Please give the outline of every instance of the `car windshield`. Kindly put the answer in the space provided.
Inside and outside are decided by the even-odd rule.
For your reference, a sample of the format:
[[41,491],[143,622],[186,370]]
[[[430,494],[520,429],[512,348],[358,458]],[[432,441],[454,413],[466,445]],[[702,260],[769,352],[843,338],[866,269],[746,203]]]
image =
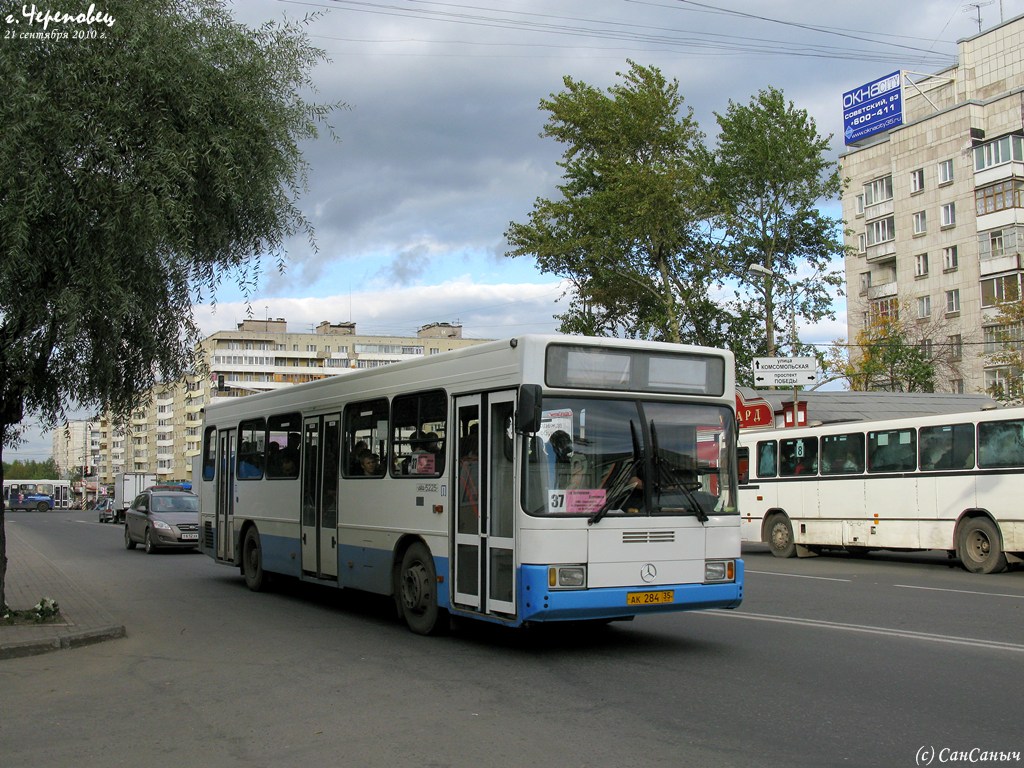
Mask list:
[[190,495],[176,495],[174,496],[152,496],[151,510],[154,512],[198,512],[198,497]]
[[586,516],[596,523],[606,515],[688,515],[704,520],[711,514],[736,514],[735,433],[732,412],[726,407],[696,404],[571,398],[544,398],[541,430],[526,437],[522,499],[529,514]]

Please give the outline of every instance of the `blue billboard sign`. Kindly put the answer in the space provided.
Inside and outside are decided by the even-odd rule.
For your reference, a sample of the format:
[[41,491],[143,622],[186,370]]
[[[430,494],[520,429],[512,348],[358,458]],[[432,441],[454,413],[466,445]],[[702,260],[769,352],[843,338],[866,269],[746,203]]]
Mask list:
[[870,136],[903,124],[902,73],[898,71],[844,93],[843,98],[844,131],[845,145],[854,144]]

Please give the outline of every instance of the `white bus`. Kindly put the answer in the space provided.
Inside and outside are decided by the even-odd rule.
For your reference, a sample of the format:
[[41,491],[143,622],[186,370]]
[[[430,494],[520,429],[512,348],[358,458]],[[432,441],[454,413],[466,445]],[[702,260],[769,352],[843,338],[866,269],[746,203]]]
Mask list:
[[3,484],[3,495],[5,507],[14,510],[27,510],[46,511],[54,509],[69,509],[71,504],[71,487],[69,481],[45,479],[39,480],[5,480]]
[[743,432],[741,436],[741,465],[749,452],[749,467],[741,470],[740,497],[743,541],[765,541],[776,556],[789,557],[827,548],[843,548],[859,555],[874,549],[907,550],[945,550],[972,573],[1002,572],[1009,562],[1020,563],[1024,552],[1024,408],[1006,408],[979,412]]
[[212,404],[206,408],[202,455],[196,458],[193,490],[200,495],[200,549],[220,562],[238,567],[251,590],[262,590],[269,574],[393,596],[400,614],[415,633],[427,634],[441,628],[448,614],[517,626],[532,622],[627,619],[639,614],[740,605],[743,577],[736,496],[734,370],[730,352],[678,345],[564,336],[525,336]]

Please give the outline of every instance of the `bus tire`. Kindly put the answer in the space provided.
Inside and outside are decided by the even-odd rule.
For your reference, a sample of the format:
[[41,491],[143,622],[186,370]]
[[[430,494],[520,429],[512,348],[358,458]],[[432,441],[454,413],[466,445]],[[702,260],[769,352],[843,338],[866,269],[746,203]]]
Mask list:
[[964,568],[971,573],[991,574],[1001,572],[1006,569],[1007,561],[1001,547],[1001,539],[997,526],[987,517],[982,516],[965,519],[961,524],[958,535],[958,556]]
[[796,556],[796,547],[791,523],[787,515],[778,512],[769,519],[766,529],[766,539],[772,554],[780,558],[790,558]]
[[435,566],[429,550],[421,541],[411,545],[403,555],[398,577],[397,591],[403,619],[412,632],[422,635],[429,635],[438,632],[440,628],[440,611],[437,598],[437,582]]
[[46,502],[38,502],[35,509],[39,512],[47,512],[50,508]]
[[251,526],[247,530],[243,540],[242,555],[242,573],[247,586],[251,591],[258,592],[264,591],[268,585],[268,575],[264,570],[262,564],[262,551],[259,533],[255,526]]

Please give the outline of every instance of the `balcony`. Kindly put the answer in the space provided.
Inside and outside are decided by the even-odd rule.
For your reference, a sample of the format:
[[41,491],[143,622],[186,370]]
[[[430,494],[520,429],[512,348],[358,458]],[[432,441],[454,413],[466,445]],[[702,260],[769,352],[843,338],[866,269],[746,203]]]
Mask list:
[[896,244],[895,240],[890,240],[872,246],[868,246],[865,253],[866,261],[869,263],[880,261],[884,259],[889,259],[896,254]]
[[1014,271],[1021,269],[1021,253],[1010,253],[999,256],[981,259],[979,263],[981,276],[996,274]]
[[876,300],[891,297],[897,295],[897,281],[892,281],[886,283],[870,286],[867,293],[869,300]]

